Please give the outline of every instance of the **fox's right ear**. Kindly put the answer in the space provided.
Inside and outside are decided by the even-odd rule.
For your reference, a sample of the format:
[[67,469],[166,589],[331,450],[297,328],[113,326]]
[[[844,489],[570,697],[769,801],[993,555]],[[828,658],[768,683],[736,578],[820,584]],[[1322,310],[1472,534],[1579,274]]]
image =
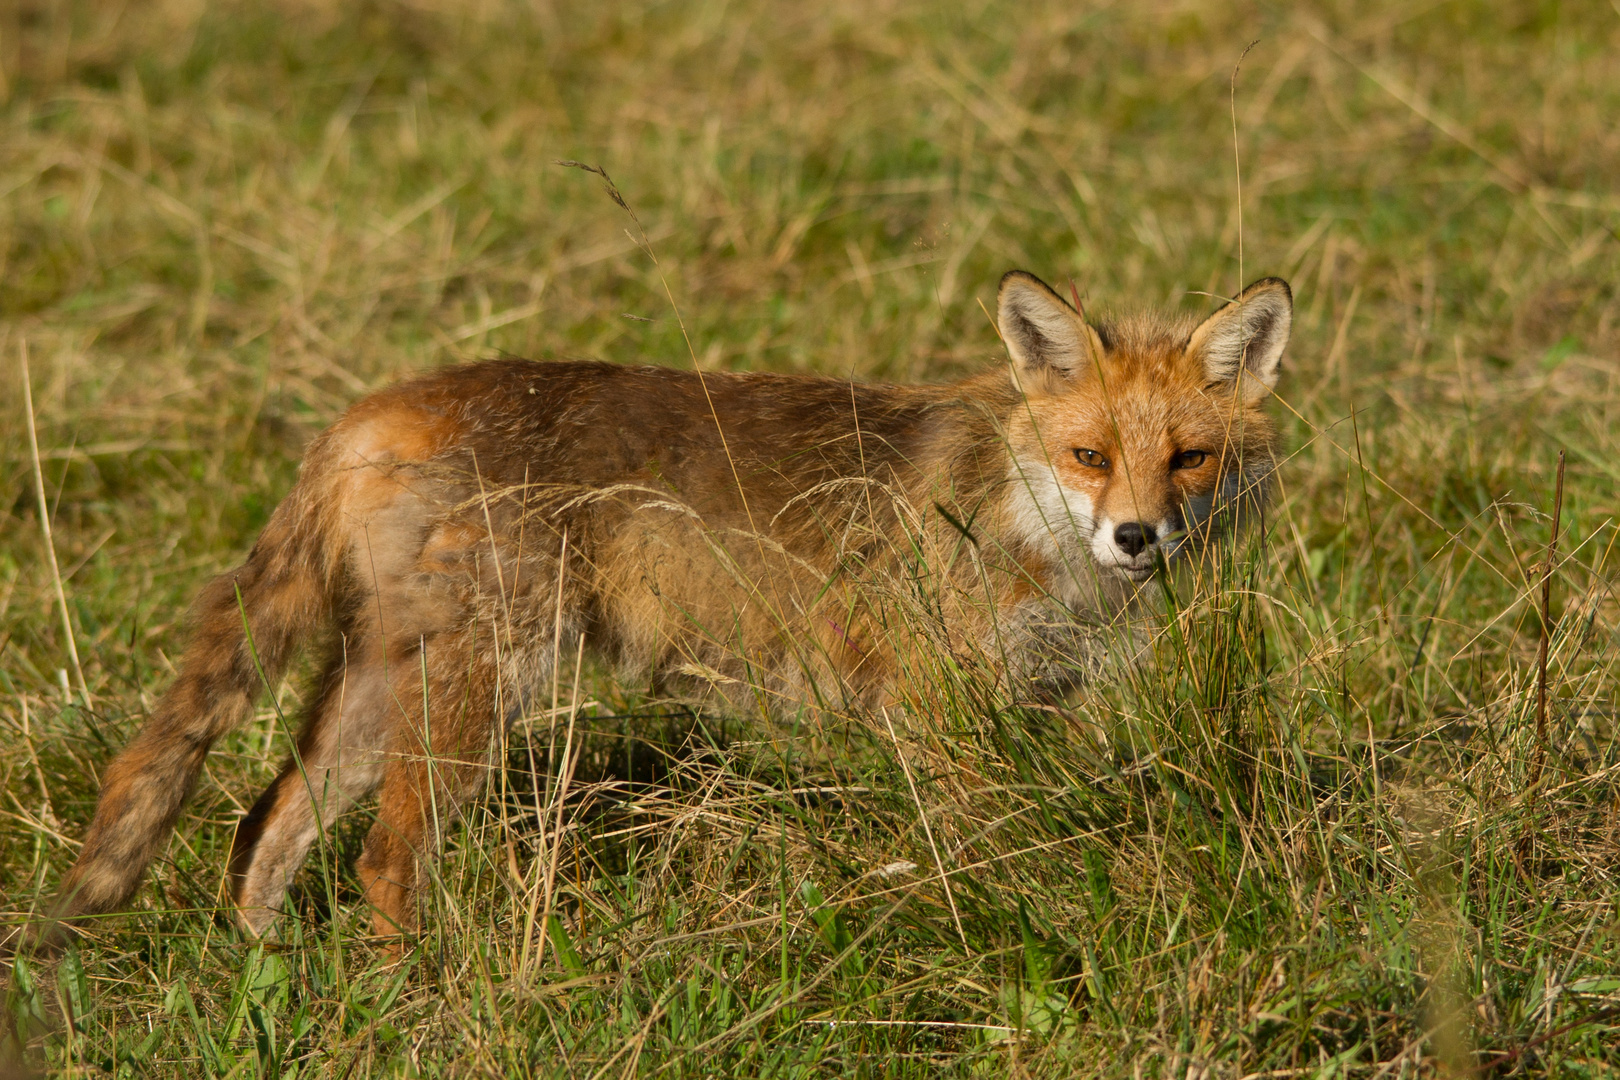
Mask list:
[[1103,344],[1096,332],[1075,309],[1035,275],[1015,270],[1002,277],[998,293],[998,328],[1013,362],[1012,373],[1015,387],[1027,395],[1037,396],[1061,393],[1103,353]]

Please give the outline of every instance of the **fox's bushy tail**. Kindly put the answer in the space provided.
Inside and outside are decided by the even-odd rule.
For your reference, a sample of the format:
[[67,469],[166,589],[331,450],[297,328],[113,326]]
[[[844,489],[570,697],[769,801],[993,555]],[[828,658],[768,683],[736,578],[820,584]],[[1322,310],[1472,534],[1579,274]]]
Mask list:
[[177,677],[133,739],[105,770],[96,810],[84,837],[78,859],[64,879],[53,907],[24,938],[27,945],[48,950],[60,946],[87,917],[123,909],[135,892],[148,865],[162,849],[214,741],[249,718],[263,688],[279,679],[306,636],[332,616],[343,548],[306,477],[278,507],[243,565],[213,581],[200,595],[192,610],[193,635]]

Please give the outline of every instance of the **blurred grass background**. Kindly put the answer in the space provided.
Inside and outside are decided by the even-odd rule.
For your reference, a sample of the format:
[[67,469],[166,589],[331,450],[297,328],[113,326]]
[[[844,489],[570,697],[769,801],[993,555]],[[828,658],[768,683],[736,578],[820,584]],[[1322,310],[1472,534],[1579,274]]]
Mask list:
[[[1140,677],[1050,714],[946,696],[899,729],[761,730],[648,702],[597,672],[581,688],[579,777],[570,795],[545,780],[558,717],[519,729],[510,774],[443,860],[435,930],[403,969],[381,968],[351,911],[359,814],[313,862],[281,944],[243,943],[216,912],[233,821],[285,752],[274,710],[223,746],[133,917],[110,923],[59,967],[21,966],[6,1002],[37,1063],[69,1076],[1008,1075],[1254,1076],[1602,1073],[1619,1065],[1615,521],[1620,512],[1620,79],[1620,8],[1600,2],[1268,3],[552,3],[547,0],[14,0],[0,10],[0,908],[16,919],[47,897],[93,807],[97,772],[167,683],[194,590],[239,559],[294,475],[301,446],[358,396],[404,372],[503,352],[908,380],[956,378],[1002,356],[983,309],[1006,268],[1073,280],[1090,305],[1201,310],[1263,274],[1291,279],[1299,312],[1280,395],[1288,455],[1267,542]],[[1551,627],[1549,745],[1534,740],[1539,593],[1558,451],[1569,455]],[[25,347],[54,546],[88,703],[68,647],[38,513],[20,362]],[[558,158],[603,165],[640,216],[660,261],[653,267],[596,181]]]

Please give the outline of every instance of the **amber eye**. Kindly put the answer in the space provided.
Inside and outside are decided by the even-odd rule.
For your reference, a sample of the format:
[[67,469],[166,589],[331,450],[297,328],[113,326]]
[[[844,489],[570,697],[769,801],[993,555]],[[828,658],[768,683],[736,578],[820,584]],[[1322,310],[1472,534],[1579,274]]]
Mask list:
[[1081,448],[1077,448],[1073,451],[1078,461],[1087,466],[1097,468],[1106,468],[1109,463],[1107,457],[1094,450]]
[[1179,452],[1172,460],[1171,467],[1174,470],[1199,468],[1207,459],[1208,453],[1199,449]]

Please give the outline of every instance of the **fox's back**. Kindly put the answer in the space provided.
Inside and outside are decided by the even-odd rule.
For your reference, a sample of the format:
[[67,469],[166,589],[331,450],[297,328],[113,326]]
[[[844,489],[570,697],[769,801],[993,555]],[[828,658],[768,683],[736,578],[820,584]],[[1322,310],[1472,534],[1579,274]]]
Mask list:
[[[323,438],[361,448],[383,427],[399,433],[395,445],[368,460],[373,464],[393,459],[451,467],[447,477],[464,468],[487,485],[558,485],[587,490],[629,482],[643,483],[680,498],[706,514],[778,513],[785,503],[831,481],[864,476],[882,483],[906,483],[958,445],[990,430],[989,417],[1009,394],[1001,378],[948,386],[873,385],[820,377],[757,373],[705,373],[654,366],[625,366],[589,361],[537,362],[507,359],[444,369],[385,389],[353,407]],[[409,438],[411,432],[432,432],[429,438]]]

